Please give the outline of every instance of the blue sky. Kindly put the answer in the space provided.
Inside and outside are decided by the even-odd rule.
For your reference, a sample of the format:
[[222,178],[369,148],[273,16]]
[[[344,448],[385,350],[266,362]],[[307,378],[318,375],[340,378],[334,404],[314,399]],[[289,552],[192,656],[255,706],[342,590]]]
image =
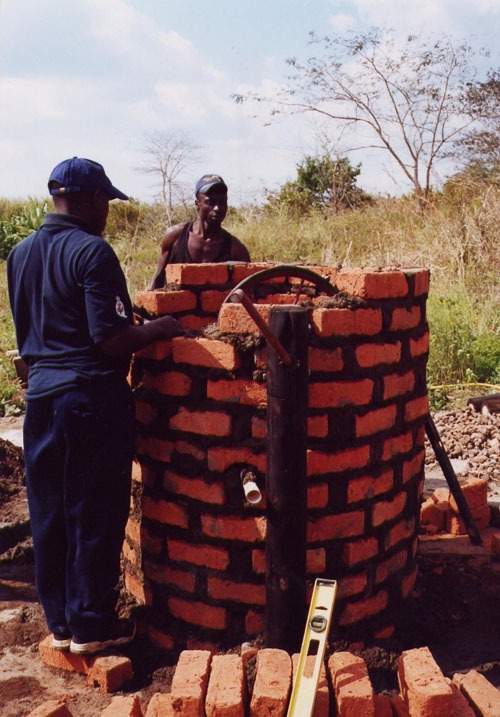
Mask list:
[[[235,204],[261,198],[264,187],[273,189],[296,176],[296,164],[308,153],[315,152],[317,132],[311,120],[292,118],[271,126],[251,116],[250,107],[233,102],[233,93],[255,89],[259,93],[273,92],[287,75],[286,59],[292,56],[304,59],[310,54],[309,31],[330,35],[350,28],[358,32],[373,25],[394,27],[402,37],[409,32],[436,32],[492,50],[490,65],[498,66],[498,38],[500,31],[500,0],[252,0],[72,0],[0,0],[0,197],[45,196],[46,180],[53,166],[64,158],[79,154],[102,162],[114,184],[131,196],[149,202],[159,190],[150,177],[137,170],[148,160],[141,150],[147,136],[159,131],[182,130],[194,144],[200,145],[201,161],[192,164],[183,177],[188,197],[197,178],[205,172],[221,173],[230,187],[230,201]],[[350,159],[363,164],[358,184],[368,191],[399,193],[405,186],[393,182],[379,155],[376,159],[358,153]]]

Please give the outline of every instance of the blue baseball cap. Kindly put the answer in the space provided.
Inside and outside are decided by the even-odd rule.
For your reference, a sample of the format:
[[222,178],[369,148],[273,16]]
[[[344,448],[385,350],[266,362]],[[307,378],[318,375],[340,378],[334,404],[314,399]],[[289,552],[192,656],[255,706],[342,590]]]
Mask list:
[[[105,191],[109,195],[111,199],[117,199],[128,200],[129,197],[112,185],[103,168],[100,164],[91,160],[77,157],[62,161],[54,168],[49,178],[48,183],[49,190],[51,195],[61,195],[89,191],[91,192],[101,190]],[[50,185],[55,181],[59,186],[55,187]]]
[[202,193],[206,194],[209,190],[215,186],[221,186],[227,193],[228,189],[227,186],[221,176],[216,174],[204,174],[198,181],[195,186],[195,194]]

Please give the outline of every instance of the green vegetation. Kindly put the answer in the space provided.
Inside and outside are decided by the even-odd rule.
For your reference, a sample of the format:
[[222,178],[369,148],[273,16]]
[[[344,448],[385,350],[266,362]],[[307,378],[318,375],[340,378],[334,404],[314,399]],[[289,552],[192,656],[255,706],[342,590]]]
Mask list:
[[[424,211],[412,197],[393,199],[377,198],[356,208],[338,210],[307,206],[299,214],[274,195],[264,207],[250,206],[230,209],[224,225],[247,245],[254,261],[295,262],[350,266],[427,266],[431,271],[431,290],[428,305],[428,316],[431,338],[428,378],[433,405],[437,407],[454,398],[461,387],[466,387],[467,394],[500,391],[500,184],[496,181],[464,172],[448,184],[442,193],[433,195]],[[122,262],[132,295],[148,286],[156,264],[160,239],[168,223],[164,207],[132,201],[112,203],[106,234]],[[13,365],[4,353],[16,345],[8,306],[5,275],[5,263],[2,259],[0,268],[0,414],[18,409],[21,402]],[[28,216],[35,227],[45,203],[31,200],[23,203],[0,202],[0,236],[7,236],[11,226],[19,226],[18,239],[27,234]],[[179,206],[172,221],[186,220],[190,212]]]

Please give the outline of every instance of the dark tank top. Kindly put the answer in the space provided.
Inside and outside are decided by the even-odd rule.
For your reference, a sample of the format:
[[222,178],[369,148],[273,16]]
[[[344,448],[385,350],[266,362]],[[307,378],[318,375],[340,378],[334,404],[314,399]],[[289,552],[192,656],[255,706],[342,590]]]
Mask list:
[[[183,226],[181,234],[173,247],[168,260],[168,264],[177,263],[194,263],[188,252],[188,242],[189,234],[192,228],[193,222],[189,222]],[[211,263],[231,261],[231,253],[232,235],[222,228],[223,238],[223,242],[217,255],[211,261]]]

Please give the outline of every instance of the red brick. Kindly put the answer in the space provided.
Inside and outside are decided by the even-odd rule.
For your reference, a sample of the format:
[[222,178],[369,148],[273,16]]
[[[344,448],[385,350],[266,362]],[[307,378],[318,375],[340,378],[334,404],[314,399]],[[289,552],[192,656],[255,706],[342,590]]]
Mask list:
[[170,418],[169,424],[171,429],[211,436],[228,436],[232,435],[232,426],[231,417],[224,413],[219,411],[191,411],[181,406],[179,411]]
[[248,449],[236,447],[222,448],[220,447],[208,448],[208,467],[210,471],[216,471],[223,472],[235,464],[240,463],[249,465],[264,473],[266,469],[266,456],[265,451],[257,455]]
[[63,700],[56,699],[52,700],[47,700],[29,713],[26,717],[72,717],[72,713],[71,713]]
[[265,539],[266,529],[266,519],[263,517],[255,517],[243,518],[236,516],[231,516],[225,515],[220,517],[208,515],[201,515],[201,522],[203,533],[209,537],[220,538],[227,540],[236,540],[249,543],[259,542]]
[[352,503],[372,498],[392,490],[394,481],[393,469],[387,469],[378,476],[366,475],[350,480],[347,489],[347,503]]
[[384,387],[384,401],[403,395],[414,390],[415,384],[415,375],[413,371],[410,371],[402,375],[398,374],[393,374],[383,377]]
[[393,331],[400,330],[405,330],[417,327],[421,320],[421,312],[419,306],[413,306],[409,308],[398,308],[394,309],[389,329]]
[[156,460],[167,463],[170,459],[173,448],[172,442],[158,438],[139,436],[136,441],[136,451],[138,455],[146,455]]
[[307,504],[308,508],[326,508],[328,501],[328,486],[325,482],[320,484],[308,485],[307,488]]
[[396,405],[392,405],[373,410],[362,416],[356,416],[356,437],[360,438],[390,429],[395,425],[397,410]]
[[142,501],[142,513],[143,517],[158,521],[163,524],[171,525],[175,525],[179,527],[187,528],[189,523],[187,511],[182,507],[175,504],[175,503],[164,500],[155,500],[146,496]]
[[356,381],[344,381],[316,383],[311,383],[309,387],[309,406],[312,408],[330,408],[348,405],[368,405],[372,398],[374,382],[369,379],[361,379]]
[[265,715],[272,715],[276,717],[285,716],[291,686],[292,674],[292,666],[289,654],[283,650],[279,649],[268,648],[259,650],[257,654],[255,679],[253,692],[250,704],[250,717],[261,717]]
[[174,714],[184,717],[205,717],[204,703],[208,686],[212,656],[210,651],[202,650],[186,650],[180,653],[172,681],[171,692],[171,704]]
[[470,705],[466,697],[460,692],[459,688],[448,679],[447,681],[451,688],[453,695],[453,717],[476,717],[476,714]]
[[184,290],[177,290],[173,291],[163,290],[156,290],[154,291],[139,291],[136,295],[136,302],[137,306],[144,308],[149,314],[160,315],[172,314],[195,309],[197,302],[196,295],[190,291]]
[[[475,478],[471,477],[460,482],[460,486],[464,497],[472,513],[473,512],[483,508],[486,506],[488,499],[488,479]],[[452,494],[450,494],[449,501],[450,509],[456,513],[460,512],[457,504]]]
[[415,518],[408,519],[404,519],[394,526],[384,538],[384,548],[387,550],[401,542],[413,536],[415,532]]
[[410,717],[408,709],[406,704],[400,695],[391,695],[390,697],[391,703],[391,707],[393,711],[395,717]]
[[393,344],[384,343],[368,344],[361,345],[356,348],[355,353],[357,361],[360,367],[372,367],[381,364],[387,364],[398,363],[401,358],[401,344],[399,341]]
[[327,515],[316,520],[309,520],[307,526],[307,540],[311,542],[353,537],[363,534],[365,518],[364,511],[354,511],[336,515]]
[[[192,382],[191,378],[184,373],[177,371],[168,371],[155,374],[145,373],[142,382],[142,387],[147,390],[154,390],[163,395],[174,396],[188,396],[191,390]],[[149,420],[141,422],[146,424],[150,422],[154,416],[148,416]]]
[[[240,304],[236,303],[228,303],[222,305],[219,314],[219,328],[222,333],[259,333],[259,329],[244,307]],[[267,324],[270,305],[265,305],[255,305],[256,311]]]
[[338,289],[346,291],[353,295],[373,299],[383,299],[403,297],[408,294],[408,283],[404,272],[386,269],[382,270],[370,269],[354,269],[342,269],[338,271],[335,278],[335,282]]
[[248,635],[254,635],[263,634],[265,627],[265,622],[264,615],[256,612],[253,610],[249,610],[245,617],[245,633]]
[[143,401],[135,399],[135,417],[138,421],[144,425],[150,424],[156,417],[158,413],[157,408],[150,403]]
[[264,574],[266,569],[266,555],[264,550],[256,549],[252,551],[252,569],[255,573],[260,574]]
[[345,365],[342,357],[342,348],[326,349],[314,347],[308,347],[308,367],[310,371],[329,372],[334,372],[341,371]]
[[427,354],[429,351],[429,333],[425,332],[419,339],[414,339],[410,338],[410,349],[412,357],[416,357]]
[[[491,519],[491,508],[487,504],[470,512],[475,524],[479,530],[483,530],[489,527]],[[447,513],[447,531],[454,535],[464,535],[468,532],[461,516],[451,511]]]
[[168,599],[168,608],[172,616],[193,624],[217,630],[225,630],[227,627],[227,611],[221,607],[210,606],[200,602],[190,601],[174,597]]
[[429,400],[427,395],[420,397],[406,403],[405,408],[405,417],[406,423],[428,415],[429,411]]
[[372,512],[372,525],[376,528],[385,522],[393,520],[397,516],[401,515],[406,504],[407,500],[407,495],[404,491],[395,496],[390,500],[377,502],[373,505]]
[[205,703],[206,717],[245,717],[245,678],[241,656],[233,654],[225,654],[223,655],[215,655],[212,660],[211,670]]
[[358,595],[364,591],[368,583],[368,579],[365,571],[364,573],[352,574],[348,576],[340,578],[338,582],[338,589],[337,596],[340,598],[347,598],[354,595]]
[[308,549],[306,552],[306,572],[310,575],[319,574],[324,572],[326,568],[326,554],[324,548],[316,548],[312,549]]
[[222,379],[217,381],[207,380],[207,397],[219,401],[225,401],[229,403],[239,403],[247,405],[265,406],[267,403],[267,388],[266,383],[259,383],[242,379],[224,380]]
[[95,658],[87,658],[64,651],[57,650],[52,647],[52,636],[50,634],[39,643],[39,652],[42,662],[51,667],[71,672],[75,672],[87,674],[90,667]]
[[210,597],[217,600],[227,600],[256,605],[265,605],[266,599],[266,589],[264,585],[256,585],[249,583],[241,583],[209,576],[207,582],[207,592]]
[[369,560],[378,554],[378,544],[375,538],[365,538],[358,540],[349,542],[344,544],[342,551],[342,560],[349,568],[358,563]]
[[475,670],[471,670],[464,674],[455,674],[453,678],[453,682],[467,698],[469,702],[474,708],[474,714],[479,714],[483,717],[497,717],[500,713],[500,691],[485,677]]
[[375,584],[377,585],[386,581],[388,577],[394,574],[399,573],[404,569],[408,561],[408,553],[406,550],[402,550],[381,563],[377,566],[375,578]]
[[311,324],[313,329],[319,336],[325,336],[376,335],[382,330],[382,315],[380,309],[359,309],[317,308],[312,311],[311,316]]
[[265,262],[254,262],[250,263],[237,263],[229,265],[232,282],[236,285],[244,279],[258,272],[269,268],[269,263]]
[[205,312],[210,313],[218,313],[223,302],[227,296],[227,291],[208,290],[201,292],[199,297],[201,309]]
[[182,454],[189,455],[195,458],[196,460],[201,461],[205,460],[206,456],[206,450],[193,443],[186,440],[180,440],[175,442],[175,452]]
[[374,701],[374,691],[369,678],[366,664],[363,659],[348,652],[336,652],[331,655],[328,661],[328,669],[330,674],[337,707],[336,716],[341,717],[373,717],[375,708]]
[[190,314],[178,318],[179,323],[184,330],[193,330],[197,332],[201,332],[206,327],[214,323],[214,315],[208,315],[198,316]]
[[453,696],[452,691],[439,667],[435,661],[428,647],[404,651],[399,658],[398,667],[398,678],[401,694],[408,706],[410,717],[448,717],[453,717]]
[[420,521],[423,526],[433,525],[438,531],[444,529],[446,525],[446,516],[447,508],[441,503],[436,503],[431,496],[421,504],[420,511]]
[[196,585],[196,574],[191,570],[187,571],[174,568],[168,565],[158,564],[151,561],[147,561],[144,566],[144,573],[147,578],[159,584],[174,585],[185,592],[194,593]]
[[347,625],[359,622],[364,619],[382,612],[387,609],[388,599],[388,595],[384,590],[371,597],[355,602],[349,603],[342,612],[339,618],[339,625]]
[[227,263],[178,264],[167,264],[166,271],[166,284],[207,286],[224,285],[228,282],[229,276],[229,269]]
[[384,443],[382,460],[389,460],[398,454],[407,453],[413,448],[413,440],[411,431],[407,431],[407,432],[387,439]]
[[162,360],[171,355],[172,353],[172,344],[171,340],[159,340],[154,342],[134,353],[136,357],[152,359],[153,360]]
[[164,474],[163,485],[164,490],[174,493],[177,496],[185,496],[201,502],[217,505],[224,505],[226,501],[226,495],[223,483],[212,481],[209,483],[200,478],[186,477],[178,475],[167,469]]
[[[401,595],[405,600],[409,597],[415,585],[418,573],[418,568],[415,566],[411,573],[402,579],[400,584],[401,590]],[[415,550],[411,552],[414,554]]]
[[414,273],[415,279],[415,286],[414,295],[417,296],[425,295],[429,292],[430,276],[430,270],[419,270]]
[[143,713],[138,695],[128,695],[124,696],[117,696],[113,698],[110,704],[104,710],[101,714],[101,717],[143,717]]
[[309,416],[307,419],[307,433],[309,437],[325,438],[328,433],[328,418],[325,414],[317,416]]
[[171,701],[171,693],[154,693],[148,704],[147,710],[144,717],[175,717]]
[[319,475],[332,472],[333,473],[341,472],[346,470],[363,467],[368,463],[370,456],[370,450],[369,446],[360,446],[362,447],[349,449],[333,453],[326,453],[315,450],[308,450],[307,455],[307,472],[308,476]]
[[225,570],[229,563],[229,557],[228,550],[224,548],[202,544],[187,543],[179,540],[167,539],[167,547],[169,556],[171,560],[179,562],[185,562],[218,570]]
[[106,693],[113,692],[120,689],[124,684],[132,679],[133,675],[132,663],[129,658],[121,655],[114,655],[112,656],[100,656],[95,658],[87,674],[87,683],[90,685],[99,685],[102,692]]
[[240,356],[234,346],[226,342],[213,339],[201,338],[193,338],[177,337],[172,340],[172,345],[173,357],[176,364],[180,364],[184,363],[211,368],[218,368],[231,371],[236,369],[240,366],[241,362]]
[[425,454],[424,448],[410,460],[403,463],[403,483],[406,484],[414,478],[418,476],[423,480],[424,475],[423,470],[424,466]]

